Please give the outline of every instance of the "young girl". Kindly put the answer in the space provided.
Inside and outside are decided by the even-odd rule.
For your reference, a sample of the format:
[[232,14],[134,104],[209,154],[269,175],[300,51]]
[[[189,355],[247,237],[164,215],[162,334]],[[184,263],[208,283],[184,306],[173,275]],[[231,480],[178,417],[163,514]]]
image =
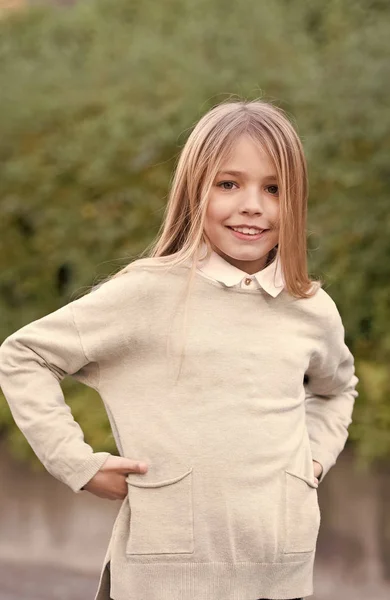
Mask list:
[[[268,102],[223,102],[204,115],[193,130],[180,155],[161,232],[148,258],[138,259],[82,297],[25,326],[8,337],[1,346],[1,385],[17,424],[48,471],[78,494],[82,489],[100,497],[122,500],[105,557],[95,600],[216,600],[299,599],[313,594],[313,566],[321,517],[316,490],[344,447],[357,392],[353,358],[344,341],[344,330],[336,305],[319,283],[308,278],[306,256],[307,169],[300,139],[285,113]],[[67,374],[98,391],[104,403],[120,456],[92,450],[65,402],[59,383]]]

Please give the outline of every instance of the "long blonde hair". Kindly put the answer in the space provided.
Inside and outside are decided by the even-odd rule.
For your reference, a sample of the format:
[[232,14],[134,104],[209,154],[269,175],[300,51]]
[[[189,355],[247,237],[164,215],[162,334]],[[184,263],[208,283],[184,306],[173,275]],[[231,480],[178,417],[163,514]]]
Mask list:
[[239,135],[247,134],[265,150],[275,166],[279,190],[280,211],[278,244],[269,254],[267,263],[280,259],[286,290],[292,295],[298,298],[312,297],[322,282],[310,280],[307,270],[306,226],[308,187],[307,165],[300,138],[283,109],[263,100],[246,100],[234,101],[228,100],[216,105],[203,116],[194,127],[181,151],[173,177],[163,220],[155,241],[136,259],[105,280],[127,273],[134,266],[162,266],[170,268],[189,261],[191,265],[189,283],[193,278],[202,242],[206,243],[207,255],[211,252],[211,245],[203,230],[209,193],[221,164],[230,153]]

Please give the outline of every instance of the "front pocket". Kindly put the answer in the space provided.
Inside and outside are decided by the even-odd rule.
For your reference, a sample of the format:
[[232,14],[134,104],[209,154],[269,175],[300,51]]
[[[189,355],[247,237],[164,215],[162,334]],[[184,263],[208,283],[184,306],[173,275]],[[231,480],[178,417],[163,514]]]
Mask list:
[[193,515],[192,484],[192,469],[177,477],[159,482],[145,482],[137,481],[128,476],[126,480],[128,484],[128,497],[130,508],[130,529],[126,547],[126,554],[165,554],[194,553]]
[[315,550],[319,529],[321,519],[317,493],[318,484],[313,480],[303,475],[285,470],[285,503],[284,544],[283,553],[311,552]]

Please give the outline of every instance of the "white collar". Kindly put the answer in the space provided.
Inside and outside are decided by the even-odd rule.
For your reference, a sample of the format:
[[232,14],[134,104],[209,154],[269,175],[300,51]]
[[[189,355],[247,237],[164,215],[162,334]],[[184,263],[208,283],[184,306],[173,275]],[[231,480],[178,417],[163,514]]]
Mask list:
[[[210,257],[198,261],[198,269],[207,276],[229,287],[236,286],[245,278],[249,277],[249,274],[232,265],[228,262],[216,252],[212,250]],[[274,260],[268,266],[254,274],[250,276],[256,279],[258,283],[266,292],[275,297],[280,293],[285,286],[285,284],[280,264],[280,260]],[[202,256],[206,250],[206,245],[203,244],[200,255]]]

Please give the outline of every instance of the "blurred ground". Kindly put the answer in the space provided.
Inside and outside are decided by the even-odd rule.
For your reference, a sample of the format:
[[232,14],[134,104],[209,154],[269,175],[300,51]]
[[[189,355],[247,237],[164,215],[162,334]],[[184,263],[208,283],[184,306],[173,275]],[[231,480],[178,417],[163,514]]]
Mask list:
[[12,564],[0,563],[0,600],[93,600],[99,582],[99,573],[93,574],[83,574],[61,568],[46,567],[22,564],[24,563]]

